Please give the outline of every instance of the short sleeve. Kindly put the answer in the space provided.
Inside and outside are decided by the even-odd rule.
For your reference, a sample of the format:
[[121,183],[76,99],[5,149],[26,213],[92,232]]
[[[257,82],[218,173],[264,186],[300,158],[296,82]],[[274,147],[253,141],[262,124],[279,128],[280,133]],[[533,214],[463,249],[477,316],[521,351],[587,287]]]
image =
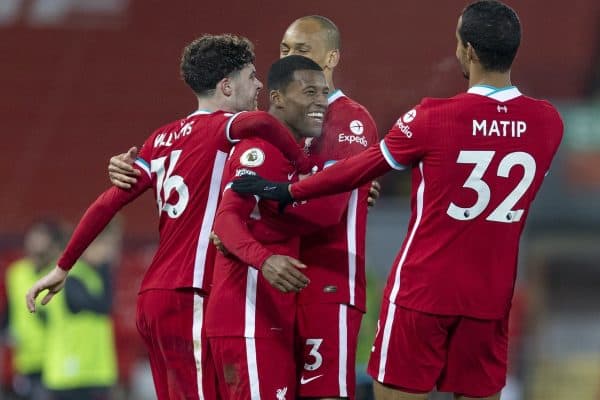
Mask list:
[[421,104],[407,112],[397,120],[384,139],[380,141],[379,146],[385,159],[392,168],[399,170],[407,168],[417,163],[424,155],[430,145],[427,110]]

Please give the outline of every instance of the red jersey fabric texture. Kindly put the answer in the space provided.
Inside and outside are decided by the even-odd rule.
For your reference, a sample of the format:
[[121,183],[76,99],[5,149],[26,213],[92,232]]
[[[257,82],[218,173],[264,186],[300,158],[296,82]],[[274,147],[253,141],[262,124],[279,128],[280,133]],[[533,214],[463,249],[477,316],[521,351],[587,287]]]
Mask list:
[[292,185],[291,190],[295,200],[343,191],[370,180],[393,168],[398,169],[410,168],[412,172],[411,215],[407,235],[392,267],[384,294],[391,302],[414,310],[443,315],[461,315],[485,319],[502,319],[509,310],[516,275],[519,241],[529,209],[549,168],[563,135],[563,125],[559,114],[550,103],[524,96],[514,87],[499,89],[483,86],[475,86],[467,92],[448,99],[424,99],[419,105],[402,116],[378,146],[371,147],[359,155],[340,162],[313,177]]
[[306,170],[308,162],[302,151],[283,125],[268,113],[258,111],[233,114],[220,111],[210,112],[199,110],[187,117],[162,126],[144,142],[134,166],[142,172],[135,186],[129,191],[113,187],[104,192],[88,209],[81,220],[58,264],[62,269],[69,269],[84,250],[117,212],[122,207],[148,189],[153,188],[159,216],[159,247],[142,282],[141,291],[152,289],[170,289],[190,287],[209,292],[215,249],[209,245],[209,237],[221,191],[221,181],[226,158],[233,144],[242,138],[259,134],[279,147],[290,159],[294,159]]
[[[330,303],[345,304],[355,307],[364,312],[366,310],[365,247],[368,205],[367,200],[370,186],[370,181],[346,194],[343,200],[345,210],[340,223],[317,232],[313,235],[301,237],[300,259],[309,266],[306,274],[311,280],[311,284],[300,293],[298,300],[300,304]],[[348,97],[339,89],[329,96],[329,103],[325,118],[322,137],[312,141],[308,147],[311,158],[322,162],[326,168],[335,162],[360,153],[378,141],[377,129],[373,119],[365,107]]]
[[[298,258],[300,237],[340,222],[344,207],[338,207],[339,212],[332,212],[330,205],[339,203],[334,196],[308,201],[297,202],[287,207],[282,215],[278,210],[278,205],[270,201],[259,201],[253,196],[242,196],[232,191],[226,186],[216,217],[214,229],[224,245],[234,256],[217,255],[213,285],[207,312],[206,329],[209,337],[228,336],[255,337],[270,337],[282,335],[289,338],[293,337],[297,295],[293,293],[282,293],[268,282],[259,270],[266,259],[275,254],[285,255]],[[232,181],[237,175],[258,174],[268,179],[295,182],[298,178],[298,174],[293,166],[276,147],[258,138],[242,140],[232,151],[225,167],[224,182]]]

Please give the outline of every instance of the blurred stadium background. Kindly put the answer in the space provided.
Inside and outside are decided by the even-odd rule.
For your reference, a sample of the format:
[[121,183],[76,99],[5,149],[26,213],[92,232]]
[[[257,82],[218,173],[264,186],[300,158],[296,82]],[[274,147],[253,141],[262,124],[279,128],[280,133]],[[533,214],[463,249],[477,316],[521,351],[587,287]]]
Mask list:
[[[181,48],[202,33],[234,32],[249,37],[256,45],[258,72],[264,78],[269,64],[278,57],[278,43],[289,22],[302,15],[319,14],[332,18],[342,32],[342,59],[335,75],[336,86],[371,110],[382,136],[398,117],[424,96],[445,97],[465,90],[466,82],[461,77],[454,57],[456,20],[466,0],[352,3],[339,0],[287,2],[273,0],[210,2],[194,0],[0,0],[0,91],[1,123],[0,170],[6,173],[0,181],[0,272],[22,253],[22,236],[29,222],[42,216],[56,216],[70,224],[75,223],[86,207],[108,184],[106,166],[109,157],[140,143],[160,124],[186,115],[195,109],[195,100],[177,74]],[[600,216],[600,1],[577,0],[507,1],[520,15],[524,29],[523,42],[513,70],[513,82],[527,95],[551,100],[559,107],[566,125],[565,137],[559,155],[532,211],[522,243],[519,277],[513,311],[510,382],[503,399],[600,399]],[[157,239],[153,196],[149,194],[124,212],[125,233],[123,258],[115,274],[115,298],[114,317],[121,378],[114,399],[152,398],[149,370],[145,366],[145,353],[134,324],[136,291]],[[370,311],[364,323],[360,362],[366,362],[374,329],[382,284],[407,227],[409,174],[394,174],[383,178],[383,196],[369,217],[368,260],[372,282]],[[7,395],[11,380],[9,340],[0,351],[0,399]],[[0,314],[5,306],[4,279],[0,283]],[[267,101],[263,91],[261,105]]]

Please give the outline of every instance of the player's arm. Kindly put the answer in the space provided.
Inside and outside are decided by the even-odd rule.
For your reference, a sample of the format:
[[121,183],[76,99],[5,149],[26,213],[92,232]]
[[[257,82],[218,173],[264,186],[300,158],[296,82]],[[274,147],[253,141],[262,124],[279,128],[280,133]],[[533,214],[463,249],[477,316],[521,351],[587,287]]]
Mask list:
[[393,166],[383,154],[387,150],[384,141],[381,141],[379,146],[372,146],[363,152],[343,160],[337,162],[332,166],[313,176],[302,181],[290,185],[289,190],[292,197],[296,200],[300,200],[348,191],[368,183],[392,169],[404,169],[405,167],[399,164]]
[[301,236],[313,233],[322,229],[339,224],[341,222],[347,208],[350,192],[346,192],[317,198],[308,201],[295,202],[292,207],[287,207],[279,222],[282,228]]
[[242,196],[226,188],[215,218],[214,231],[226,249],[246,264],[259,269],[270,284],[282,292],[298,291],[305,287],[309,281],[307,277],[297,269],[307,267],[292,257],[274,254],[257,241],[250,232],[246,222],[257,203],[257,199],[253,196]]
[[276,118],[267,112],[261,111],[250,111],[246,112],[241,112],[232,116],[227,125],[226,132],[229,142],[236,143],[241,139],[258,136],[274,145],[284,154],[286,158],[292,162],[300,173],[309,173],[313,165],[287,128]]
[[[277,201],[288,204],[297,201],[349,191],[371,181],[387,172],[393,168],[383,155],[380,146],[373,146],[359,154],[338,162],[325,170],[301,181],[293,184],[272,182],[265,180],[258,176],[247,176],[240,178],[233,182],[232,189],[238,193],[255,194],[263,198]],[[403,165],[398,165],[396,169],[404,169]]]
[[252,196],[241,196],[230,190],[227,186],[224,192],[216,214],[213,230],[215,234],[220,240],[223,246],[232,254],[245,263],[258,269],[260,269],[263,264],[273,253],[255,240],[250,231],[246,222],[257,203],[257,199]]
[[371,146],[363,152],[339,162],[319,173],[302,181],[290,185],[283,183],[266,182],[259,177],[242,177],[233,183],[232,189],[240,193],[252,193],[264,198],[275,200],[285,203],[348,191],[371,181],[392,169],[401,170],[411,167],[419,162],[429,150],[433,138],[429,136],[428,111],[419,106],[402,116],[378,145]]
[[142,173],[137,184],[129,192],[115,187],[111,187],[99,196],[86,211],[80,220],[65,250],[59,259],[55,268],[35,283],[26,294],[27,307],[31,312],[35,312],[35,300],[41,291],[48,289],[48,293],[42,300],[43,305],[47,304],[55,294],[59,292],[64,286],[68,272],[89,245],[104,229],[119,210],[137,197],[150,187],[151,181],[148,175]]

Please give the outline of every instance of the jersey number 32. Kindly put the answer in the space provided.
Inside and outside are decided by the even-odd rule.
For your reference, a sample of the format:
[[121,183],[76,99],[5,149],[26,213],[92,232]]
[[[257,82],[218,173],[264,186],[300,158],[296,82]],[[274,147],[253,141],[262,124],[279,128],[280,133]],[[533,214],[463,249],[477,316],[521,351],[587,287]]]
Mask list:
[[[516,186],[508,195],[485,219],[489,221],[508,223],[519,222],[524,212],[524,209],[512,210],[514,206],[525,193],[530,186],[534,179],[536,170],[536,161],[529,153],[519,151],[510,153],[503,157],[498,166],[497,176],[507,178],[512,168],[517,165],[523,167],[524,173],[522,178]],[[466,164],[475,164],[471,173],[463,185],[464,188],[468,188],[477,192],[477,199],[471,207],[459,207],[452,201],[447,210],[447,214],[454,219],[464,221],[474,219],[484,212],[490,201],[491,194],[490,187],[482,178],[495,155],[495,151],[461,151],[458,156],[457,163]]]

